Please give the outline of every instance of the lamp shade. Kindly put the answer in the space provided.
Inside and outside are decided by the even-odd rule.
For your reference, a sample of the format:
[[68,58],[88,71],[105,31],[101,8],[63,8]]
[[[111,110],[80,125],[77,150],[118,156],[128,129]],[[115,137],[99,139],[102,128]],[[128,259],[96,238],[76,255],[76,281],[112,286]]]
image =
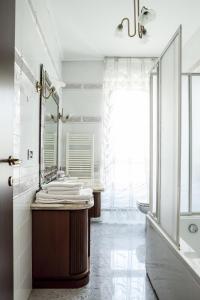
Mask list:
[[121,22],[116,28],[115,32],[115,36],[119,38],[124,38],[125,36],[124,28]]
[[153,9],[149,9],[145,7],[143,7],[139,16],[138,20],[141,25],[143,25],[143,26],[152,21],[155,19],[156,15],[155,11]]
[[141,40],[140,38],[140,43],[144,45],[145,44],[147,44],[150,40],[150,35],[148,33],[144,33],[146,34],[143,34]]

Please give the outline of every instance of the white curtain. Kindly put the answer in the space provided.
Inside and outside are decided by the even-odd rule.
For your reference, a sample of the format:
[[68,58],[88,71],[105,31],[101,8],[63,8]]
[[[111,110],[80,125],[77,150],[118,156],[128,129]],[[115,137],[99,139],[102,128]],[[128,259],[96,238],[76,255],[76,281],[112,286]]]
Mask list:
[[102,155],[102,167],[103,165],[102,175],[105,188],[102,201],[102,207],[108,209],[126,209],[135,208],[137,199],[147,200],[148,194],[149,153],[149,72],[153,65],[153,59],[115,58],[108,58],[105,62],[104,86],[103,90],[104,96],[103,140]]

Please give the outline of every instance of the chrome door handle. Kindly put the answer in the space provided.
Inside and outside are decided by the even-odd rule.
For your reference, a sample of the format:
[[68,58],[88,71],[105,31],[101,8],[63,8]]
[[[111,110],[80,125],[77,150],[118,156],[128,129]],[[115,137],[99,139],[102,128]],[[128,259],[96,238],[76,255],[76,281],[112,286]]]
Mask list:
[[16,158],[12,158],[14,157],[10,156],[6,159],[0,159],[0,163],[8,163],[10,166],[15,165],[19,165],[21,162],[22,161]]

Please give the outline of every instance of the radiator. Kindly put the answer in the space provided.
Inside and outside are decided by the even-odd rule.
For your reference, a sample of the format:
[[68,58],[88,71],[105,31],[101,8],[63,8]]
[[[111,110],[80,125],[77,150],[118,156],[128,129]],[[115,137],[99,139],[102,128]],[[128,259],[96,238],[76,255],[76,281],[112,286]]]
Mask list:
[[56,166],[57,164],[57,149],[56,134],[54,133],[45,133],[44,144],[44,163],[45,167],[49,167]]
[[93,134],[81,133],[67,133],[66,140],[66,174],[73,177],[78,177],[84,179],[93,179],[94,177],[94,136]]

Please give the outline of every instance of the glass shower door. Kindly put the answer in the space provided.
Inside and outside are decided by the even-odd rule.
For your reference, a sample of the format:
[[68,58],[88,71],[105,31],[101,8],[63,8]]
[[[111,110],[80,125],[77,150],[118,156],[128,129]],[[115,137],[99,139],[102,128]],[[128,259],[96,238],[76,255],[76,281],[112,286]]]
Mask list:
[[196,213],[200,213],[200,102],[199,98],[200,92],[200,76],[198,75],[192,75],[191,78],[191,117],[192,120],[191,125],[192,150],[191,152],[192,154],[191,169],[192,169],[191,176],[192,181],[191,188],[192,208],[192,212]]
[[159,121],[159,189],[158,193],[159,201],[159,221],[161,226],[175,244],[179,246],[179,227],[180,205],[180,190],[181,156],[181,26],[160,58],[160,74]]
[[179,228],[180,210],[181,170],[181,85],[181,25],[158,60],[156,67],[152,72],[150,80],[151,88],[150,107],[151,114],[150,131],[151,129],[150,154],[151,159],[150,166],[150,194],[151,212],[155,219],[174,244],[179,245]]

